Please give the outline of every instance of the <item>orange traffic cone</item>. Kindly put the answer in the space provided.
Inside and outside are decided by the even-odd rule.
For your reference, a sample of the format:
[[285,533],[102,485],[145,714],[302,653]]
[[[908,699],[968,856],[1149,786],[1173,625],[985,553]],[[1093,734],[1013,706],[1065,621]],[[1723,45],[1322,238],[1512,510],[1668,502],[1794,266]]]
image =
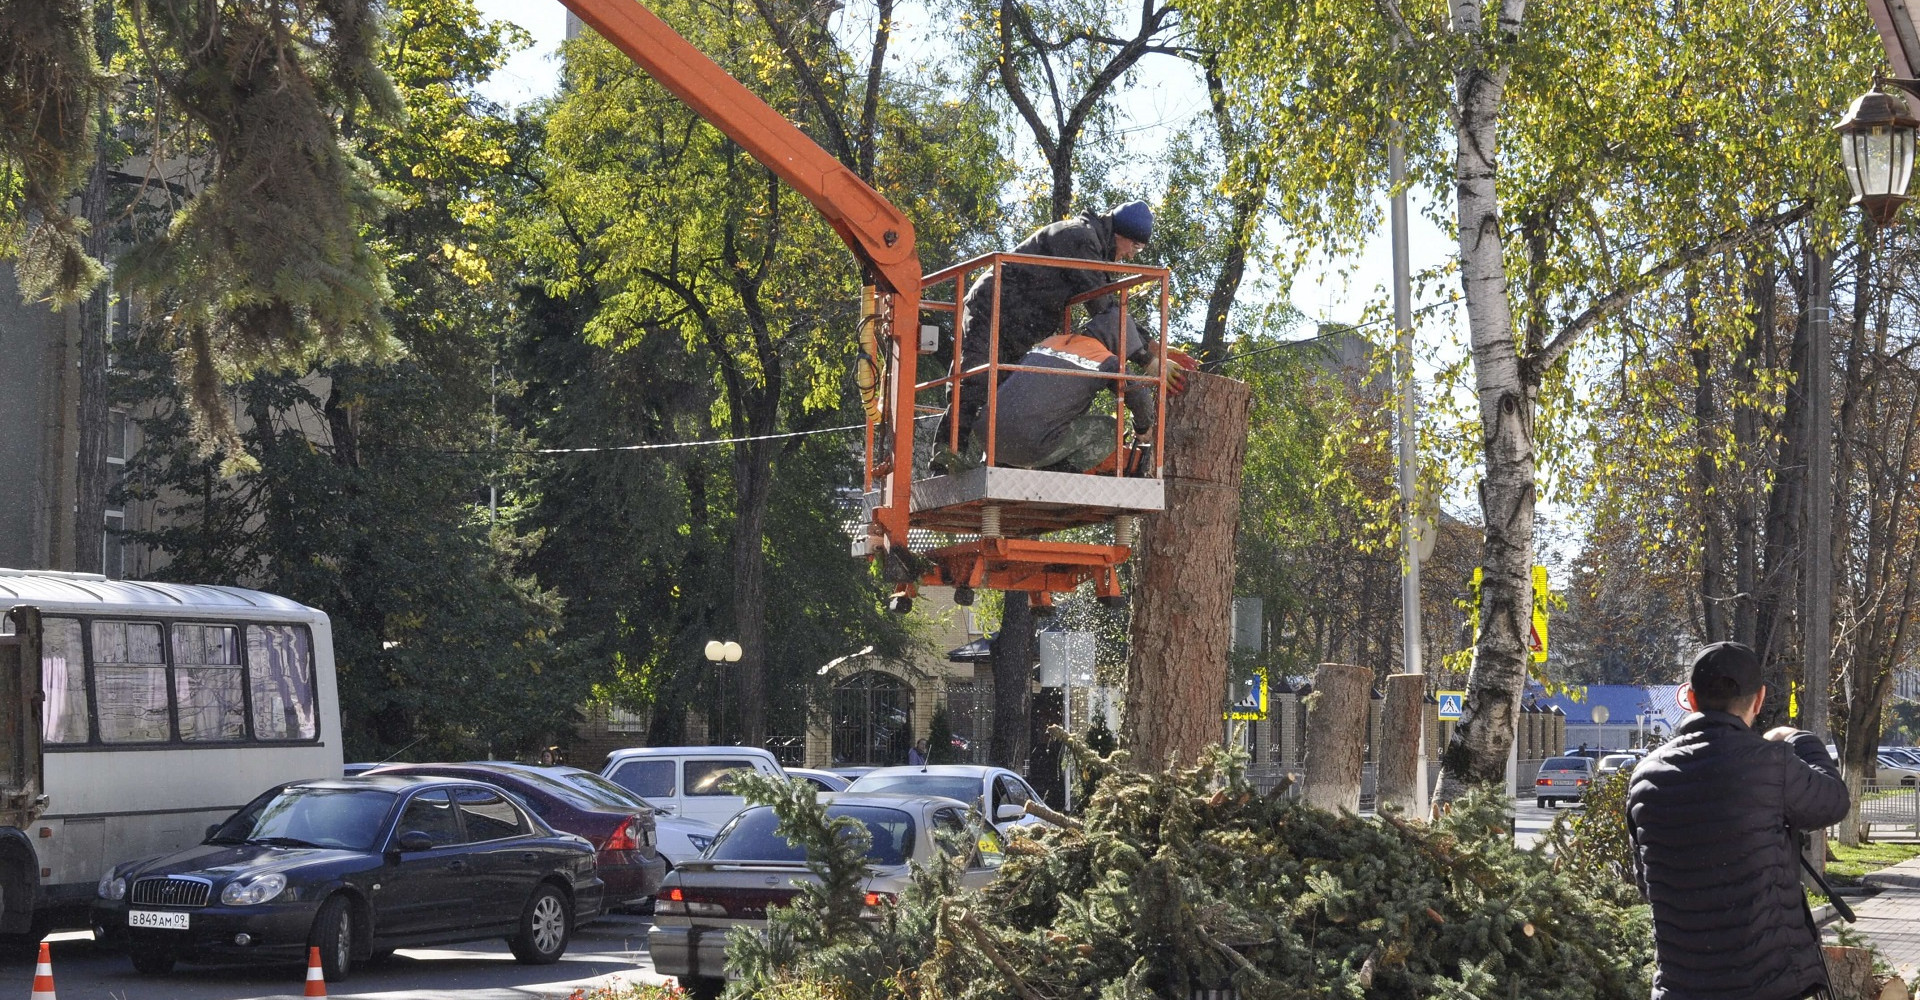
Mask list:
[[55,987],[51,969],[50,947],[47,942],[41,941],[30,1000],[56,1000]]
[[327,997],[326,987],[321,962],[319,947],[310,947],[305,989],[304,996],[310,998],[323,998]]

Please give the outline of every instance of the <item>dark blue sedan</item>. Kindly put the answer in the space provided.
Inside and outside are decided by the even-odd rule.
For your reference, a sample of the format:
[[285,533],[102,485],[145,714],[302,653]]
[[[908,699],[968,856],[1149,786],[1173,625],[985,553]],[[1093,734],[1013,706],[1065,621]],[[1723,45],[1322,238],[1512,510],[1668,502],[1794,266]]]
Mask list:
[[518,960],[534,965],[555,962],[565,953],[574,925],[600,914],[604,892],[589,841],[554,831],[499,788],[480,782],[427,777],[367,775],[300,782],[271,790],[231,817],[199,845],[170,855],[119,864],[101,878],[93,911],[94,934],[104,941],[124,943],[137,970],[153,974],[169,972],[177,961],[222,961],[241,958],[299,960],[311,945],[319,948],[326,979],[342,981],[355,963],[402,948],[504,936]]

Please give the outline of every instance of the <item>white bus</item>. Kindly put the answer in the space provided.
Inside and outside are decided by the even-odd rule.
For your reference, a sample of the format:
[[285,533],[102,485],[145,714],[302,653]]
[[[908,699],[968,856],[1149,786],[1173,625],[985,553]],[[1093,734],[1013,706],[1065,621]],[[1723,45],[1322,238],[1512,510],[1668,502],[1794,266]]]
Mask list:
[[206,829],[278,782],[341,775],[343,756],[329,620],[324,613],[284,598],[240,588],[107,580],[100,575],[0,570],[0,935],[33,934],[53,925],[81,925],[101,873],[117,862],[176,850],[203,840]]

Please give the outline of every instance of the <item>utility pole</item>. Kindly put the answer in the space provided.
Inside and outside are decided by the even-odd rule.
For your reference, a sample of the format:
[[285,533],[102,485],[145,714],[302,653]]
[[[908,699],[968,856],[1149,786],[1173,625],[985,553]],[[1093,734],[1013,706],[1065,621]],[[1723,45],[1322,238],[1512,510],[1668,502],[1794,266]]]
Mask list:
[[1805,247],[1809,330],[1808,389],[1809,450],[1806,497],[1806,544],[1804,685],[1800,697],[1800,727],[1826,740],[1828,733],[1832,596],[1832,433],[1830,325],[1830,262],[1815,232]]
[[[1391,230],[1394,309],[1396,332],[1395,365],[1399,406],[1397,419],[1399,496],[1402,504],[1403,573],[1402,586],[1403,636],[1403,674],[1424,674],[1421,627],[1419,554],[1415,528],[1417,495],[1417,430],[1414,394],[1408,217],[1405,187],[1405,156],[1402,126],[1396,121],[1388,149],[1391,192],[1390,225]],[[1430,790],[1428,778],[1424,694],[1422,690],[1416,747],[1414,815],[1425,816]]]

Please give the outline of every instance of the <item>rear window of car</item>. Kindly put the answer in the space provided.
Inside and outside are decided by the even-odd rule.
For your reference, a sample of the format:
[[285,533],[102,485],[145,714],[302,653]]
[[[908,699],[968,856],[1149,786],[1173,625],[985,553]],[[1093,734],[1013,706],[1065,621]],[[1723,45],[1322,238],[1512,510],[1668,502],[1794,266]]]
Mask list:
[[1561,757],[1549,759],[1542,764],[1542,771],[1563,770],[1574,770],[1585,771],[1590,769],[1592,761],[1588,758],[1580,757]]
[[624,809],[651,808],[651,804],[631,791],[600,775],[585,770],[570,770],[555,773],[557,777],[599,801]]
[[885,792],[941,796],[969,803],[981,797],[982,784],[978,778],[961,775],[937,775],[914,773],[910,774],[883,775],[875,774],[861,777],[848,786],[847,792]]
[[599,810],[617,810],[631,808],[627,803],[613,800],[602,792],[587,790],[547,773],[530,769],[516,769],[503,772],[508,776],[562,801],[577,809],[592,811]]
[[[718,839],[704,856],[714,861],[769,861],[805,864],[805,852],[777,832],[778,820],[770,806],[751,807],[739,814],[720,831]],[[870,863],[880,866],[903,865],[911,853],[915,835],[914,821],[907,812],[885,807],[835,803],[827,808],[828,817],[848,816],[862,824],[873,839],[866,854]]]
[[1629,767],[1638,759],[1634,756],[1629,754],[1611,755],[1602,759],[1601,766],[1618,768]]

